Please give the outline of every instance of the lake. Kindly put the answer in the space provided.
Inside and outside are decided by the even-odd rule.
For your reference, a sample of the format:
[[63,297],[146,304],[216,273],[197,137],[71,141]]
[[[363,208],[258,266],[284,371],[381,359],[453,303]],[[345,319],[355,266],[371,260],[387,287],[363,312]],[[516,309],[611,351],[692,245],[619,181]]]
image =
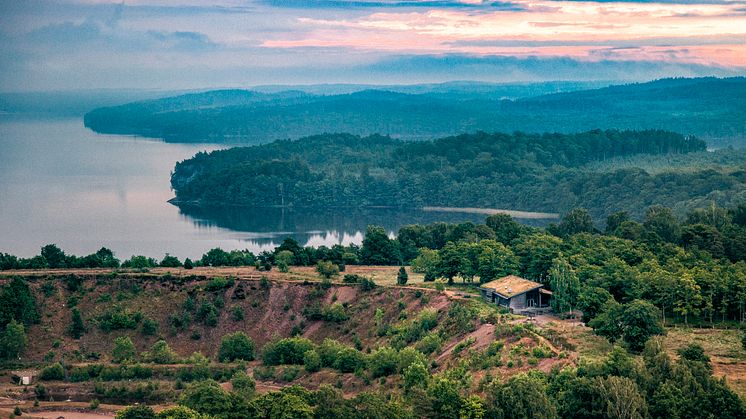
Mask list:
[[137,253],[160,258],[167,252],[182,258],[197,258],[211,248],[248,249],[254,252],[272,248],[291,235],[305,245],[361,244],[366,224],[381,224],[393,235],[402,225],[440,221],[483,221],[486,215],[478,214],[388,210],[364,210],[295,211],[276,209],[232,209],[228,210],[180,209],[166,202],[174,196],[169,183],[170,174],[176,162],[190,157],[200,151],[210,151],[227,146],[210,144],[175,144],[153,139],[97,134],[85,128],[81,119],[0,121],[0,252],[29,257],[38,253],[41,246],[53,242],[67,252],[80,255],[94,252],[102,246],[111,248],[121,260]]

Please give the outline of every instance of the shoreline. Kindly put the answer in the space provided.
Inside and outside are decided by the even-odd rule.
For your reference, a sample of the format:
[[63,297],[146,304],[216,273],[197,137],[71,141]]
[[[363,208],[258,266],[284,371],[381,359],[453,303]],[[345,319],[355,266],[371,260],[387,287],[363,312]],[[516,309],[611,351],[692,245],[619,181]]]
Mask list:
[[[307,208],[326,209],[334,208],[337,209],[357,209],[361,210],[372,209],[384,209],[414,211],[436,212],[464,213],[489,215],[500,214],[507,214],[514,218],[523,219],[560,219],[560,213],[535,212],[515,210],[488,208],[464,207],[445,207],[433,206],[411,207],[383,206],[331,207],[321,207],[309,207]],[[175,197],[167,200],[168,203],[178,207],[182,206],[186,207],[209,208],[243,208],[290,209],[302,209],[307,207],[295,207],[290,205],[280,206],[252,206],[232,204],[204,204],[198,201],[181,201]]]
[[560,215],[557,213],[552,213],[536,212],[512,210],[487,208],[459,207],[436,207],[426,206],[419,209],[428,212],[453,212],[479,214],[491,215],[498,214],[504,214],[509,215],[514,218],[531,219],[559,219]]

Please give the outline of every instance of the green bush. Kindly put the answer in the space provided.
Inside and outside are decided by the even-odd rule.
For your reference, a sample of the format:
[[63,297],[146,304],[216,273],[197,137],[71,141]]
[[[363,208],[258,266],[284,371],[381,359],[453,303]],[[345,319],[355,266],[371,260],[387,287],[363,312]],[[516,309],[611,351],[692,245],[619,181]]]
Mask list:
[[39,383],[35,386],[34,391],[35,397],[38,399],[44,399],[47,397],[48,393],[46,388],[44,385]]
[[320,357],[321,361],[322,367],[333,367],[339,353],[343,349],[347,347],[345,345],[333,339],[327,338],[316,349]]
[[256,388],[255,380],[243,371],[239,371],[232,377],[231,381],[233,392],[244,398],[248,400],[255,394]]
[[154,320],[146,317],[142,322],[141,333],[146,336],[152,336],[156,334],[157,332],[158,327],[158,323]]
[[241,306],[236,306],[232,308],[231,313],[232,319],[237,322],[243,320],[245,316],[244,311]]
[[440,351],[442,345],[443,339],[438,332],[433,331],[427,334],[416,344],[416,348],[420,351],[426,354],[430,354],[435,353]]
[[353,274],[345,274],[343,278],[343,282],[346,283],[351,284],[355,284],[360,283],[363,278],[361,276]]
[[196,315],[198,319],[203,321],[206,325],[213,326],[217,325],[217,320],[218,310],[216,306],[211,302],[203,298]]
[[303,314],[310,320],[319,320],[340,323],[349,319],[349,315],[346,313],[346,309],[342,304],[336,303],[327,306],[323,306],[317,302],[304,308]]
[[154,411],[150,407],[143,405],[138,405],[136,406],[130,406],[117,412],[115,419],[156,419],[156,415]]
[[486,352],[487,356],[494,356],[500,353],[500,352],[504,346],[504,342],[500,341],[493,341],[488,347]]
[[419,340],[428,332],[437,326],[437,311],[433,309],[427,308],[421,311],[416,318],[408,322],[395,326],[393,331],[396,335],[393,344],[396,347],[402,347],[406,345]]
[[41,288],[42,290],[43,295],[47,298],[51,297],[55,295],[57,291],[56,287],[53,281],[46,281],[48,282],[43,283]]
[[275,366],[267,366],[265,367],[258,367],[254,368],[253,372],[254,376],[257,380],[273,380],[275,377]]
[[244,332],[236,332],[222,337],[218,357],[220,362],[234,361],[235,359],[250,361],[254,359],[254,343]]
[[114,343],[114,347],[112,351],[112,361],[116,363],[120,363],[125,361],[134,359],[136,356],[136,350],[132,339],[126,336],[122,336],[115,339]]
[[65,377],[65,371],[63,367],[59,362],[54,364],[50,365],[43,368],[40,373],[39,378],[44,381],[59,380],[63,380]]
[[156,419],[210,419],[210,417],[206,415],[201,414],[193,409],[183,406],[173,406],[175,407],[170,407],[161,411],[156,414]]
[[407,367],[403,372],[404,389],[408,391],[414,388],[426,388],[430,376],[430,372],[424,363],[416,362]]
[[321,366],[321,358],[316,350],[311,349],[305,352],[303,358],[303,362],[305,369],[309,372],[315,372],[320,370]]
[[146,361],[158,364],[170,364],[174,363],[178,361],[178,357],[176,353],[171,349],[167,342],[163,340],[159,340],[153,344],[150,351],[146,352],[143,357]]
[[209,292],[216,292],[230,287],[234,284],[235,280],[233,278],[217,277],[207,282],[209,283],[205,286],[205,290]]
[[228,392],[221,388],[219,384],[212,380],[208,380],[192,384],[183,391],[179,399],[179,404],[190,408],[198,412],[219,417],[231,417],[230,414],[233,410],[234,406],[234,400]]
[[339,371],[345,373],[354,372],[356,369],[365,367],[365,356],[359,351],[350,347],[345,347],[338,352],[333,367]]
[[532,349],[532,354],[536,359],[548,358],[552,357],[553,354],[550,349],[538,346]]
[[196,303],[194,298],[190,295],[189,295],[184,301],[182,306],[184,310],[189,311],[194,311],[196,308]]
[[147,383],[139,383],[134,386],[130,384],[123,384],[110,386],[106,386],[100,383],[94,384],[94,394],[101,398],[117,400],[136,400],[142,402],[149,402],[164,401],[173,397],[169,391],[160,390],[159,383],[149,382]]
[[212,375],[209,366],[204,364],[200,365],[195,365],[190,367],[184,368],[180,368],[176,374],[177,378],[183,382],[202,381],[211,378]]
[[372,377],[375,378],[390,375],[396,373],[398,369],[399,358],[399,354],[397,350],[387,346],[379,348],[372,352],[368,358],[368,364]]
[[407,347],[400,350],[398,354],[398,362],[397,369],[399,373],[403,373],[409,366],[415,363],[421,363],[424,365],[426,365],[428,361],[427,357],[420,351],[412,347]]
[[279,341],[268,343],[263,349],[262,360],[265,365],[296,364],[303,364],[304,360],[304,356],[306,352],[314,348],[313,343],[308,339],[297,337],[280,339]]
[[360,279],[360,287],[361,291],[365,292],[370,291],[376,288],[376,286],[377,286],[373,280],[365,278]]
[[282,372],[280,379],[285,382],[290,382],[296,379],[301,373],[300,367],[294,365],[290,365],[285,367]]
[[328,279],[339,274],[340,270],[339,271],[339,266],[329,261],[318,261],[316,268],[317,272],[323,277]]
[[107,311],[99,317],[98,322],[99,326],[103,331],[108,332],[116,330],[135,329],[142,319],[142,313],[138,311],[134,312],[116,305],[111,309]]

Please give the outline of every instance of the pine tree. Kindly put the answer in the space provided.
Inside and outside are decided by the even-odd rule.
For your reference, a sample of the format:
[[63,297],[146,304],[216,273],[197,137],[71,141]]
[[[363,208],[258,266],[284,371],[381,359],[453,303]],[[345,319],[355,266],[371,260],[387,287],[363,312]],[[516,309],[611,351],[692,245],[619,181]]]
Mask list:
[[407,283],[408,279],[408,275],[404,267],[405,266],[401,266],[398,273],[397,279],[397,283],[400,285],[404,285]]
[[85,332],[85,327],[80,311],[76,308],[72,308],[72,319],[71,324],[68,330],[69,335],[75,339],[79,339]]

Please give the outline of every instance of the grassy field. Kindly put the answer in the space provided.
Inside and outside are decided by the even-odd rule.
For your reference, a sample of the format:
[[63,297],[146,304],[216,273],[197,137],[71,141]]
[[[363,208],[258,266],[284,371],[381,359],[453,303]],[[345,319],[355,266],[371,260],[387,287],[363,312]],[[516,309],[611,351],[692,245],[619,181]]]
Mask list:
[[[17,275],[42,278],[51,275],[65,275],[69,274],[86,275],[97,275],[110,274],[115,271],[120,277],[130,274],[159,276],[169,274],[175,277],[199,276],[214,277],[233,277],[237,279],[259,279],[264,276],[271,280],[290,281],[320,281],[321,277],[317,272],[315,266],[295,266],[290,268],[289,272],[283,273],[276,269],[269,271],[260,271],[252,267],[198,267],[189,270],[181,268],[154,268],[146,270],[116,269],[56,269],[25,271],[0,271],[0,278]],[[345,274],[356,274],[373,280],[379,285],[396,285],[399,266],[368,266],[348,265],[345,271],[332,278],[332,282],[341,283]],[[419,286],[426,285],[423,281],[424,275],[412,272],[410,267],[406,267],[409,279],[407,285]]]

